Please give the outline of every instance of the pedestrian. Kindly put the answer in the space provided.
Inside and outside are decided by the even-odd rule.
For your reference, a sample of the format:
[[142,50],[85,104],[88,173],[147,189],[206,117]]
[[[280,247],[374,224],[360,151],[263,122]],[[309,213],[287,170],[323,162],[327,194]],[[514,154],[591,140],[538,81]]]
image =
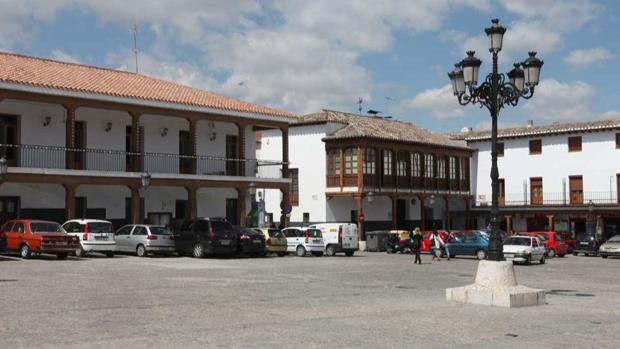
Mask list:
[[446,244],[444,242],[438,234],[436,230],[432,230],[430,237],[429,235],[432,257],[432,261],[437,260],[437,261],[441,261],[442,248]]
[[415,256],[414,264],[422,264],[422,262],[420,256],[420,249],[423,238],[420,228],[416,227],[412,235],[411,240],[412,249]]

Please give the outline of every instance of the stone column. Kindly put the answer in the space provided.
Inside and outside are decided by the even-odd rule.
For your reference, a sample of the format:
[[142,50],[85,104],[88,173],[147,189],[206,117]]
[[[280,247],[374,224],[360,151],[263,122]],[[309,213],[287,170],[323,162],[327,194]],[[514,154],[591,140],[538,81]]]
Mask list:
[[236,188],[238,195],[238,199],[237,214],[239,221],[239,226],[244,227],[246,226],[246,217],[247,213],[246,206],[246,201],[247,187],[243,186],[245,187],[238,187]]
[[138,186],[133,186],[129,187],[131,191],[130,208],[131,215],[130,220],[131,218],[131,224],[137,224],[141,223],[140,220],[140,216],[141,216],[140,212],[141,208],[140,201],[140,190]]
[[66,220],[74,219],[76,212],[76,200],[75,196],[77,185],[73,184],[64,184],[65,192],[65,202],[66,216]]
[[392,229],[398,229],[397,224],[397,197],[395,196],[390,196],[391,201],[392,205]]
[[186,188],[188,195],[188,214],[190,219],[196,219],[197,217],[197,188],[193,186],[188,186],[184,188]]
[[420,227],[423,233],[426,229],[426,225],[425,208],[425,198],[423,195],[419,195],[418,198],[420,202],[420,215],[421,227]]
[[360,195],[355,197],[356,200],[358,213],[358,232],[359,241],[366,241],[365,236],[365,226],[364,228],[365,222],[360,221],[359,219],[359,215],[363,215],[364,209],[363,204],[364,196]]
[[549,231],[554,231],[554,215],[547,215],[548,221]]
[[506,231],[508,235],[512,235],[512,215],[507,215],[505,216],[506,222]]
[[450,200],[449,196],[444,196],[445,204],[445,230],[450,230],[451,228],[450,214],[450,210],[449,206]]

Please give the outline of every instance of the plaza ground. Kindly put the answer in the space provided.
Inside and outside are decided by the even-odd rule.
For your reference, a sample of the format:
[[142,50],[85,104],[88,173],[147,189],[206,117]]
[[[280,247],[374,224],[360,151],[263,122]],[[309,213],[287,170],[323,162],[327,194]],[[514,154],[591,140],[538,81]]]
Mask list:
[[620,348],[620,260],[570,256],[550,260],[544,265],[516,266],[519,280],[523,284],[548,290],[547,305],[533,308],[507,309],[450,303],[445,300],[445,288],[473,283],[477,261],[466,257],[430,264],[430,255],[423,256],[424,265],[414,265],[411,255],[388,255],[384,253],[361,253],[353,257],[276,257],[253,259],[140,258],[131,256],[76,258],[60,261],[53,256],[24,260],[4,255],[0,257],[0,348],[199,348],[523,348],[534,347],[557,348]]

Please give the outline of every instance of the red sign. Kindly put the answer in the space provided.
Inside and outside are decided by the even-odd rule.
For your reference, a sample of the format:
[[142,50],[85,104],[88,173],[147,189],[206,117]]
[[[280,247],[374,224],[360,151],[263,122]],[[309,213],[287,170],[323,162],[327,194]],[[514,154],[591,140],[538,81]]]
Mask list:
[[359,222],[363,223],[365,221],[365,217],[363,212],[361,213],[360,213],[358,218]]

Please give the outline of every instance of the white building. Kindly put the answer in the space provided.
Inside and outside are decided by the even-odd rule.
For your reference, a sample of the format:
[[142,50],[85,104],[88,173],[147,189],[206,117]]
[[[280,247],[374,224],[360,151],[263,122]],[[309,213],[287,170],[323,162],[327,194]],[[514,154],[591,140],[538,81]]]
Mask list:
[[[118,224],[143,221],[165,223],[173,219],[201,216],[224,216],[242,225],[249,210],[248,188],[253,184],[288,192],[290,180],[281,177],[282,162],[255,161],[255,130],[276,129],[285,134],[293,117],[287,113],[137,74],[4,53],[0,53],[0,152],[9,164],[0,178],[0,222],[17,217],[52,219],[58,221],[75,217],[106,218]],[[287,150],[281,147],[277,159],[287,159]]]
[[[502,223],[507,230],[519,231],[547,229],[552,226],[556,231],[585,231],[587,221],[600,229],[618,232],[620,225],[620,205],[618,192],[620,187],[620,119],[534,126],[498,130],[498,165],[500,176],[499,200]],[[473,211],[477,212],[477,224],[482,227],[487,222],[491,197],[491,182],[489,173],[491,167],[490,132],[471,132],[463,135],[469,146],[476,149],[472,161],[472,177]]]
[[[359,222],[360,214],[364,215],[363,229],[370,230],[390,228],[412,229],[415,225],[428,229],[435,227],[466,228],[469,196],[469,163],[472,150],[466,147],[464,142],[453,141],[444,135],[434,134],[409,123],[375,117],[325,110],[319,113],[303,116],[299,122],[290,126],[289,140],[290,170],[292,180],[290,221],[293,226],[317,222]],[[263,131],[257,159],[278,159],[282,145],[282,134],[276,130]],[[270,190],[259,191],[264,193],[267,213],[279,212],[282,199],[281,192]]]

